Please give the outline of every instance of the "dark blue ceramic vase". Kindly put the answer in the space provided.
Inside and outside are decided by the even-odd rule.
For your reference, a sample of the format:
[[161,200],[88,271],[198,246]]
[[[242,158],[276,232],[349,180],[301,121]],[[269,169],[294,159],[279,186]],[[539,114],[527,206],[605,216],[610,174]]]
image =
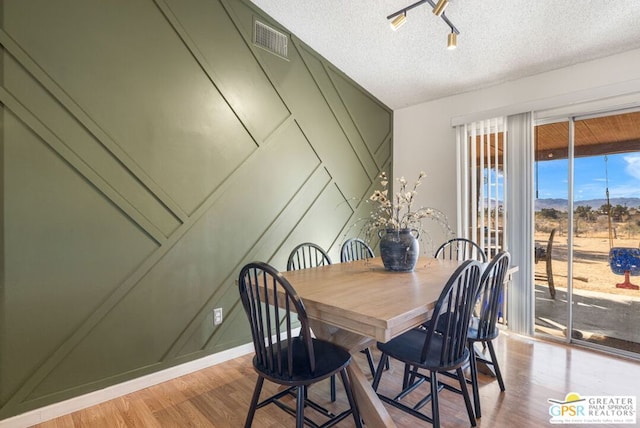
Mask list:
[[413,271],[418,260],[419,252],[418,231],[414,229],[389,229],[379,231],[380,243],[379,242],[380,253],[385,269],[390,271],[405,272]]

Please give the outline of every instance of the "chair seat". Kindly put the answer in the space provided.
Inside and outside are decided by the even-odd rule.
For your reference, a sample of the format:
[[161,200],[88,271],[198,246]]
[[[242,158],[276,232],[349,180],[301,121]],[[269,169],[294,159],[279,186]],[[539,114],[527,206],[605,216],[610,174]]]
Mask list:
[[426,360],[421,361],[422,348],[426,338],[427,330],[418,328],[410,330],[386,343],[378,343],[377,346],[380,350],[391,357],[414,366],[429,370],[446,371],[453,369],[462,365],[469,357],[469,352],[466,348],[459,359],[451,362],[450,366],[444,366],[441,364],[440,357],[442,349],[443,336],[438,334],[432,336]]
[[[258,362],[258,357],[254,357],[253,363],[256,370],[266,378],[275,382],[286,385],[303,385],[317,382],[338,372],[347,366],[351,360],[351,355],[345,350],[331,343],[317,339],[312,339],[315,358],[315,371],[312,373],[309,368],[307,350],[301,338],[297,337],[291,340],[292,352],[293,357],[292,374],[286,373],[279,373],[267,367],[261,367]],[[287,346],[285,345],[280,352],[280,358],[287,358]],[[271,348],[267,348],[267,352],[271,352]],[[277,350],[275,353],[277,359]]]

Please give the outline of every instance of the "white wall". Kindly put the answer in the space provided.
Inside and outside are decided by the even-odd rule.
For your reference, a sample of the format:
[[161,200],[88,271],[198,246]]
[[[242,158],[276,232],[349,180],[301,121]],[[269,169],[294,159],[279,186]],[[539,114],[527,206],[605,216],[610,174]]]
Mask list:
[[[456,149],[454,128],[450,125],[451,116],[456,112],[455,103],[451,97],[437,102],[426,103],[394,111],[394,137],[393,170],[396,177],[405,176],[410,183],[420,171],[425,171],[427,175],[423,180],[416,197],[418,206],[427,206],[441,209],[448,217],[450,226],[455,232],[456,226],[456,164],[455,159]],[[444,237],[438,235],[437,231],[430,230],[434,242],[443,242]]]
[[[456,209],[456,154],[455,133],[452,125],[480,119],[529,111],[537,111],[575,104],[576,109],[597,109],[605,105],[614,106],[620,104],[634,103],[640,105],[640,49],[592,61],[583,63],[480,90],[454,96],[394,111],[394,175],[399,176],[403,175],[409,179],[422,170],[428,173],[416,197],[419,204],[439,208],[449,217],[451,226],[455,229]],[[588,105],[576,105],[590,101]]]

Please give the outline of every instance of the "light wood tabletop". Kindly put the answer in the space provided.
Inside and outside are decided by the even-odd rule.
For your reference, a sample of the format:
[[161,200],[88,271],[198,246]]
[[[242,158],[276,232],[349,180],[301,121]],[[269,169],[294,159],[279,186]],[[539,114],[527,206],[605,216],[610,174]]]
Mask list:
[[[419,258],[414,272],[391,272],[384,269],[381,259],[376,258],[285,272],[281,273],[292,285],[303,301],[314,333],[317,337],[334,342],[353,353],[372,345],[377,341],[384,342],[428,320],[442,289],[455,270],[463,262],[428,258]],[[370,385],[369,381],[356,364],[351,364],[348,368],[360,413],[368,427],[394,427],[395,425]]]

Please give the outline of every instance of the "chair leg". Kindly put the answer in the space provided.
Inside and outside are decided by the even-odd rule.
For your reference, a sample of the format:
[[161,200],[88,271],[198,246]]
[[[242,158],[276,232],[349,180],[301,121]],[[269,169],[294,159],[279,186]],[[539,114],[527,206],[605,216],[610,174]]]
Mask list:
[[298,386],[297,390],[296,411],[296,428],[304,428],[304,415],[305,393],[306,388],[302,386]]
[[352,410],[352,414],[357,428],[362,428],[362,423],[356,401],[355,401],[351,387],[350,382],[347,375],[346,369],[343,369],[340,373],[341,379],[344,386],[349,404]]
[[403,390],[407,388],[409,386],[410,372],[411,367],[409,364],[405,364],[404,366],[403,381],[402,388]]
[[367,360],[372,376],[375,376],[375,368],[373,359],[371,351],[368,347],[361,351],[366,355]]
[[263,377],[259,376],[256,383],[250,405],[249,410],[245,422],[245,428],[249,428],[251,427],[254,416],[261,391],[264,381]]
[[493,346],[492,341],[488,341],[487,343],[490,353],[492,361],[492,363],[494,367],[496,375],[501,391],[505,391],[505,387],[499,366],[495,351]]
[[466,380],[463,373],[462,368],[457,368],[456,371],[458,378],[460,386],[461,391],[464,398],[465,403],[471,425],[471,426],[476,427],[476,420],[472,406],[466,383]]
[[475,410],[475,414],[476,418],[481,418],[481,407],[480,403],[478,381],[477,364],[475,351],[474,346],[474,342],[469,342],[468,346],[470,353],[470,367],[472,388]]
[[377,391],[382,374],[384,370],[383,369],[385,363],[388,363],[388,355],[384,353],[382,353],[377,369],[376,369],[372,385],[373,391]]
[[335,375],[332,375],[330,378],[330,394],[331,402],[335,402],[336,400],[336,382]]
[[431,398],[432,416],[432,420],[433,420],[432,424],[434,428],[440,428],[439,412],[438,393],[438,388],[437,371],[430,371],[431,383],[430,381],[431,391]]

